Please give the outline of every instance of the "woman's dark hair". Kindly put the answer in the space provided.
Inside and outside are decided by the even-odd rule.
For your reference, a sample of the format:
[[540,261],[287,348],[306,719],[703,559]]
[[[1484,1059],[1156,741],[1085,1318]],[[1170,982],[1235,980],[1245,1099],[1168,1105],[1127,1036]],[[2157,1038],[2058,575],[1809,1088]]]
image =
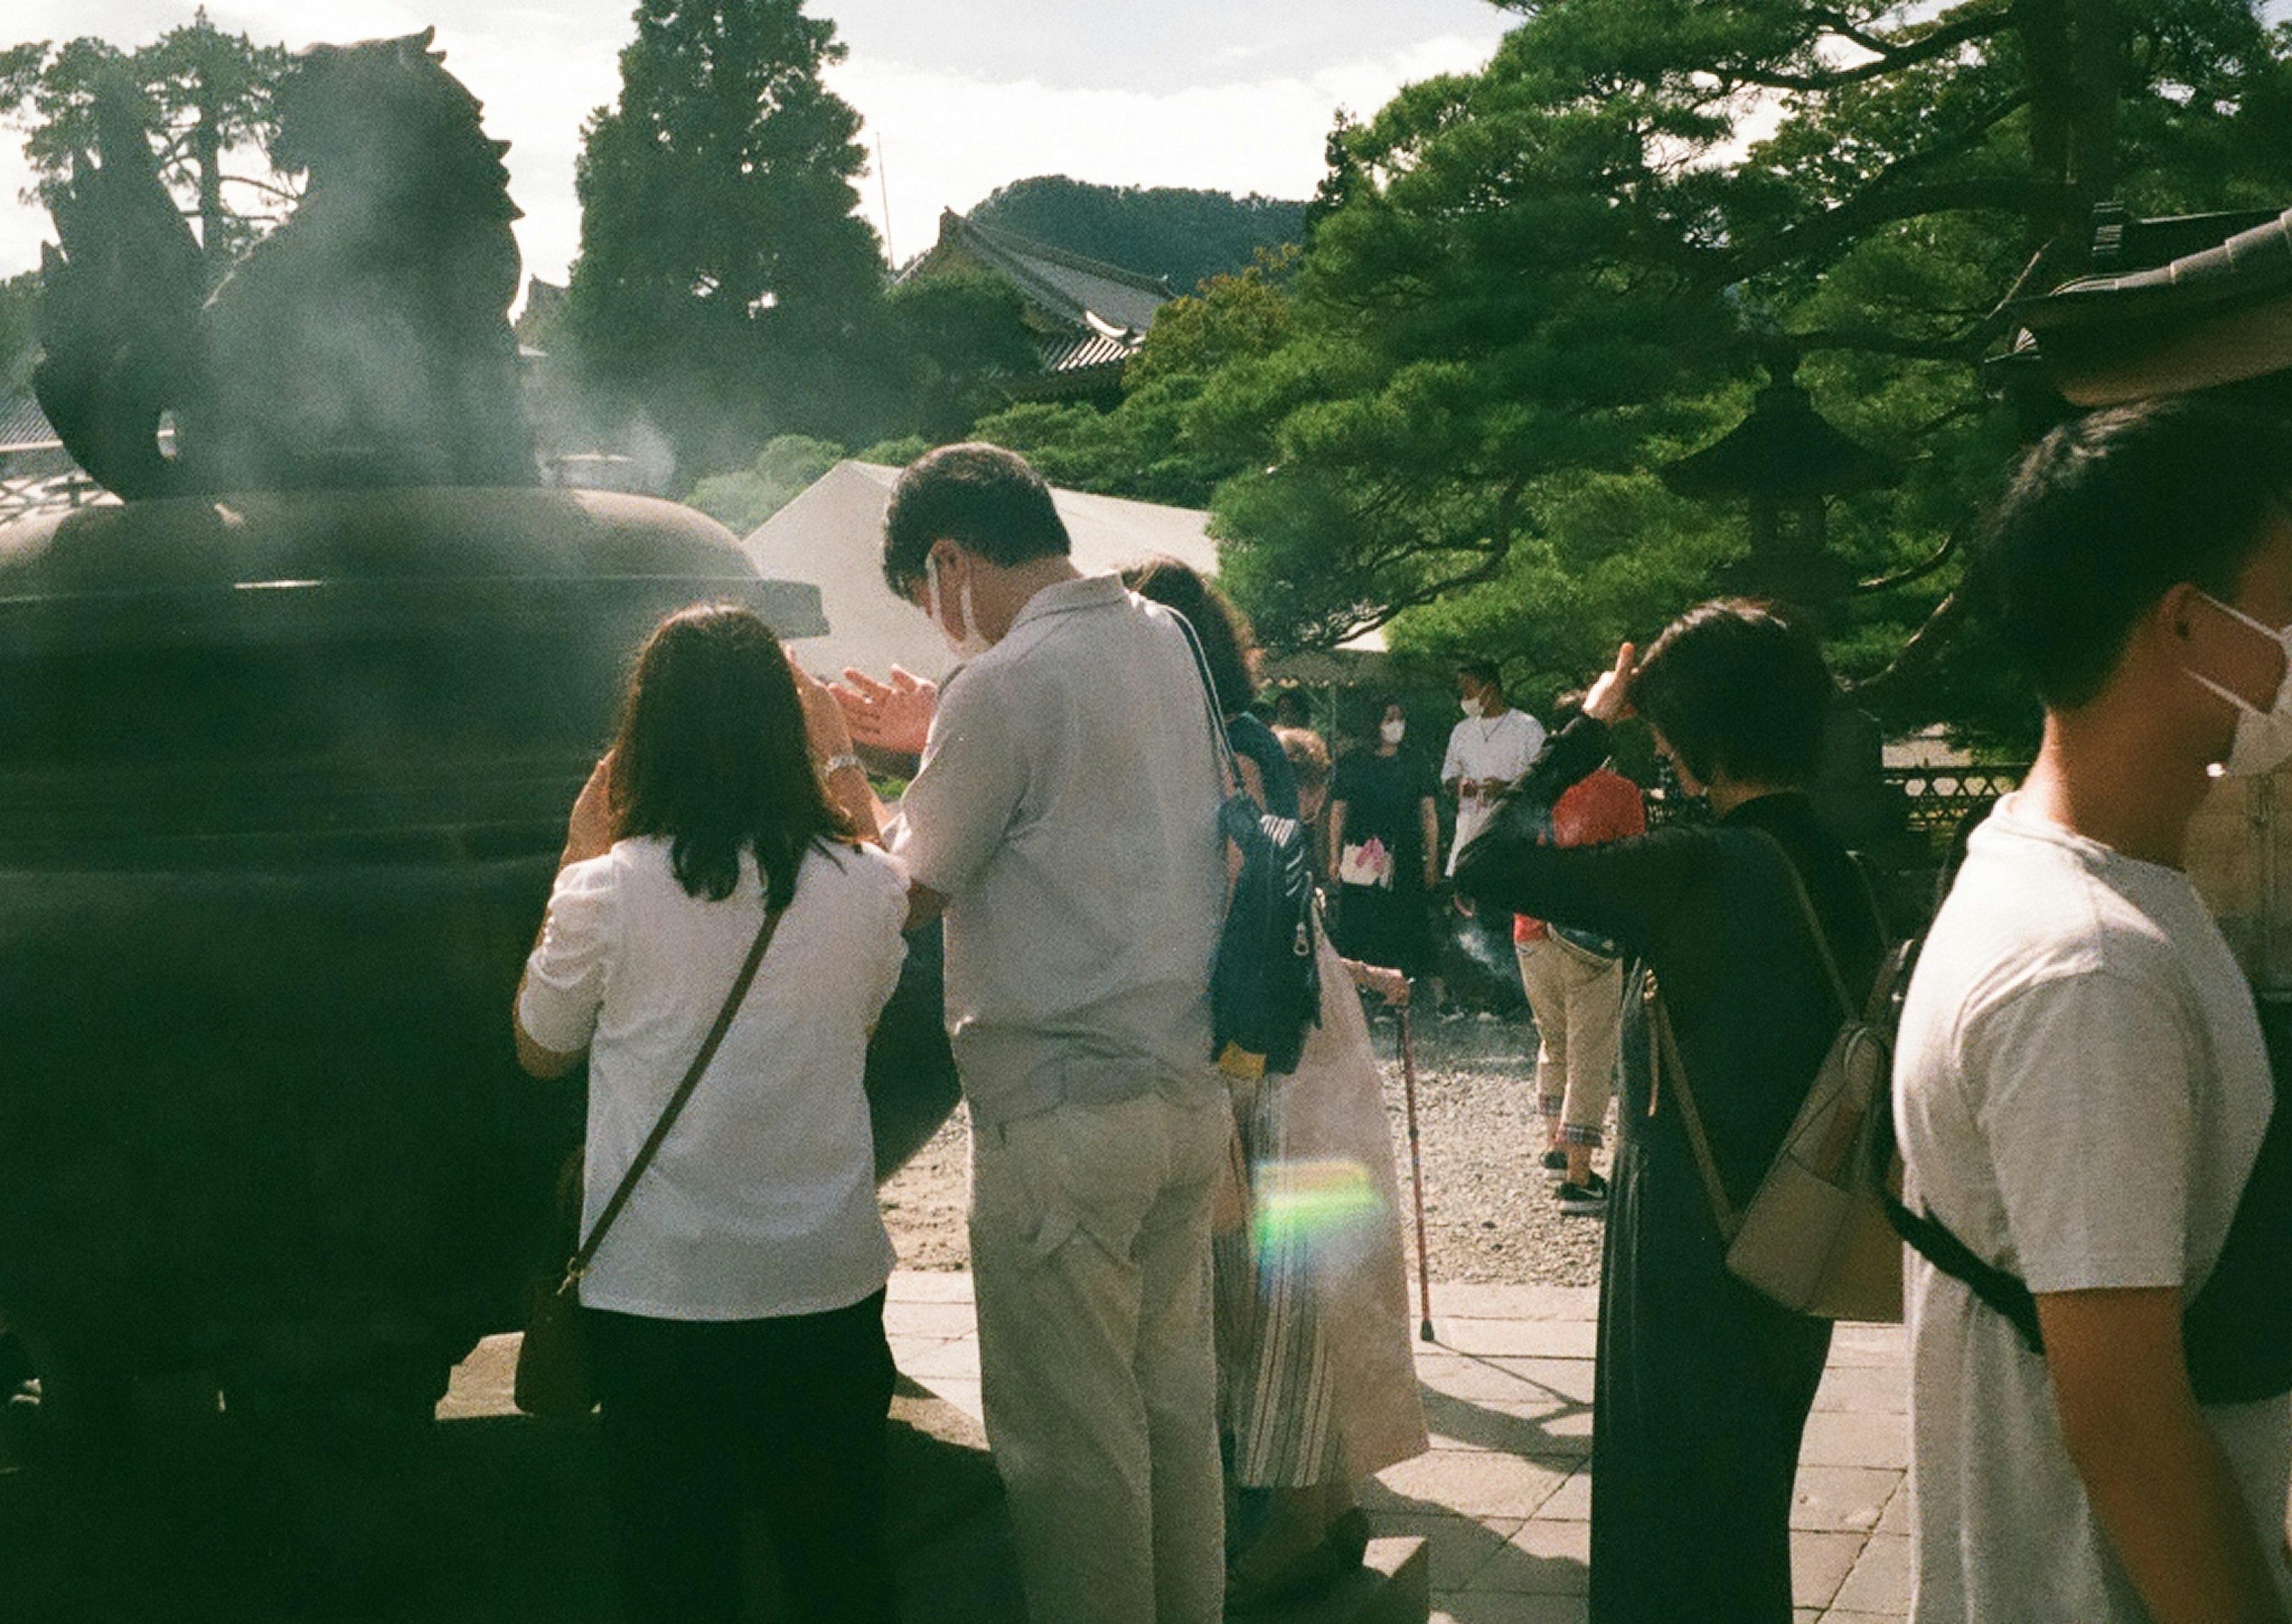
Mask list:
[[924,576],[926,557],[936,540],[948,539],[990,562],[1004,567],[1070,553],[1070,539],[1046,485],[1024,458],[1003,448],[982,443],[962,443],[937,448],[909,465],[896,482],[884,518],[884,576],[895,594],[910,597]]
[[1247,617],[1195,570],[1179,560],[1158,556],[1125,568],[1121,573],[1126,585],[1142,596],[1177,611],[1191,624],[1200,642],[1223,714],[1230,717],[1247,707],[1255,696],[1256,685],[1248,667],[1248,652],[1255,643]]
[[2176,398],[2100,411],[2055,428],[2028,455],[1977,547],[1967,584],[2046,706],[2074,710],[2095,698],[2116,668],[2135,623],[2180,582],[2191,583],[2223,602],[2233,599],[2245,565],[2267,535],[2266,518],[2292,501],[2292,440],[2276,420],[2206,400]]
[[1629,692],[1632,704],[1664,737],[1691,775],[1707,784],[1718,772],[1745,784],[1804,788],[1817,777],[1835,685],[1813,634],[1769,605],[1743,600],[1719,600],[1692,608],[1666,628],[1642,660]]
[[654,629],[637,655],[614,746],[617,836],[666,836],[675,878],[689,894],[719,901],[730,895],[738,879],[740,851],[753,850],[763,875],[768,907],[783,908],[790,901],[803,854],[816,843],[851,833],[827,799],[813,763],[800,700],[780,645],[763,620],[747,608],[718,602],[695,605],[671,615]]

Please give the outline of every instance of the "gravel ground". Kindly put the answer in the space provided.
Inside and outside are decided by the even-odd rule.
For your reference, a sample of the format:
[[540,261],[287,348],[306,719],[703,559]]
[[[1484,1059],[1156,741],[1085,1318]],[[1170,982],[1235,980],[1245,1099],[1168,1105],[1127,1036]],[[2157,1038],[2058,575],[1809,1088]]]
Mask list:
[[[1534,1029],[1527,1021],[1418,1017],[1413,1034],[1428,1259],[1433,1281],[1583,1285],[1597,1283],[1602,1224],[1597,1219],[1561,1216],[1537,1159],[1543,1144],[1531,1086]],[[969,1264],[965,1232],[967,1131],[961,1112],[880,1191],[886,1222],[904,1267],[955,1271]],[[1385,1073],[1385,1093],[1403,1202],[1410,1200],[1404,1092],[1396,1026],[1388,1017],[1371,1025]],[[1411,1214],[1401,1214],[1415,1272]]]

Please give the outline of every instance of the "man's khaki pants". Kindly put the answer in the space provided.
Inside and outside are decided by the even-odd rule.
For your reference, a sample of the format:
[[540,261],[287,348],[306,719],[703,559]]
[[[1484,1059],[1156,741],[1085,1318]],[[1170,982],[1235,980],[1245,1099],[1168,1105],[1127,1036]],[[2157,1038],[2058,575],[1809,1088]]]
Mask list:
[[1011,1509],[1031,1624],[1216,1624],[1222,1616],[1223,1570],[1223,1491],[1215,1427],[1209,1204],[1231,1123],[1222,1095],[1206,1087],[1198,1102],[1178,1103],[1157,1094],[1109,1105],[1069,1105],[973,1133],[971,1234],[986,1429]]

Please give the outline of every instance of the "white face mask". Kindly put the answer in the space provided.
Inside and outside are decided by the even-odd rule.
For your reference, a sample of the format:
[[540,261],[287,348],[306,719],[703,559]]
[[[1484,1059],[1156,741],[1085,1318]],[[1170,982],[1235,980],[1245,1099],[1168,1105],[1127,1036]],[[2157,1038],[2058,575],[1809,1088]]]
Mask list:
[[1462,697],[1459,701],[1464,715],[1469,719],[1479,719],[1484,714],[1484,704],[1479,695]]
[[2193,680],[2232,706],[2238,713],[2231,752],[2221,768],[2224,775],[2235,777],[2264,775],[2292,756],[2292,627],[2274,628],[2207,594],[2202,594],[2219,610],[2278,644],[2286,653],[2288,670],[2269,707],[2262,710],[2219,683],[2191,670],[2187,673]]
[[970,579],[967,573],[957,599],[963,630],[959,635],[948,631],[943,615],[936,554],[926,554],[926,610],[940,630],[957,660],[973,659],[991,648],[991,641],[980,633],[974,622]]
[[1406,725],[1405,721],[1398,719],[1384,721],[1380,726],[1380,736],[1385,743],[1397,746],[1401,743],[1405,736]]

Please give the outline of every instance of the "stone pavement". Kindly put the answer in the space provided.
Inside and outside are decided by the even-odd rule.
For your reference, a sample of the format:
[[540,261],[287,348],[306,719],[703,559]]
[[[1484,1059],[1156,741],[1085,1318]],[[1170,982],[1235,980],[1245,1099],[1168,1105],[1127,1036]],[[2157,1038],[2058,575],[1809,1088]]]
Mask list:
[[[1366,1499],[1376,1534],[1422,1534],[1430,1545],[1435,1624],[1583,1624],[1587,1563],[1594,1288],[1433,1286],[1435,1341],[1418,1344],[1417,1366],[1432,1434],[1432,1452],[1384,1472]],[[1900,1327],[1841,1326],[1805,1436],[1793,1516],[1794,1578],[1799,1624],[1883,1624],[1906,1616],[1909,1578],[1905,1348]],[[970,1416],[980,1413],[977,1351],[968,1274],[900,1272],[891,1283],[887,1324],[900,1371]]]

